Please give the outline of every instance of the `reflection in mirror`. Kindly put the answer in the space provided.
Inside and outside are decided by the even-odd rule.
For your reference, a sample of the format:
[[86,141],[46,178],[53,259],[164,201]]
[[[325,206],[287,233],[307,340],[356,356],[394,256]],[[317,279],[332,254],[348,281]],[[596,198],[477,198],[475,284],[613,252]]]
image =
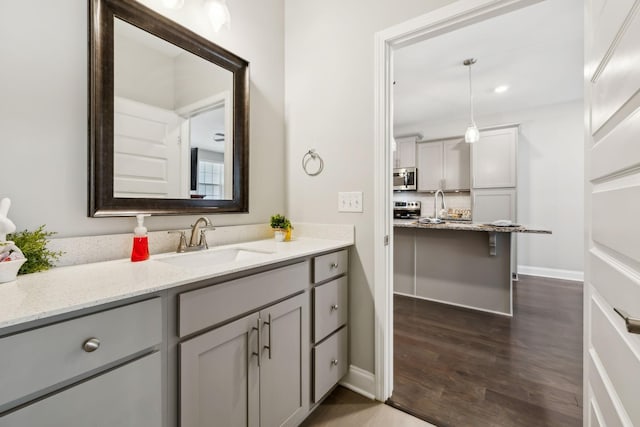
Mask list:
[[153,198],[227,200],[233,198],[233,73],[117,18],[114,21],[114,149],[113,198]]

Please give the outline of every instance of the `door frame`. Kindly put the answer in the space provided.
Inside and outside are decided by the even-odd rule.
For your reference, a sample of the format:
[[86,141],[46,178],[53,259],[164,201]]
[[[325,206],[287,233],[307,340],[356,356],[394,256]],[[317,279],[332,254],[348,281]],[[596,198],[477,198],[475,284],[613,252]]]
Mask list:
[[460,0],[456,2],[386,29],[375,34],[374,69],[374,240],[374,314],[375,396],[377,400],[385,401],[390,397],[393,390],[393,254],[392,176],[393,160],[392,146],[393,116],[392,87],[393,77],[393,50],[421,41],[540,2],[545,0]]

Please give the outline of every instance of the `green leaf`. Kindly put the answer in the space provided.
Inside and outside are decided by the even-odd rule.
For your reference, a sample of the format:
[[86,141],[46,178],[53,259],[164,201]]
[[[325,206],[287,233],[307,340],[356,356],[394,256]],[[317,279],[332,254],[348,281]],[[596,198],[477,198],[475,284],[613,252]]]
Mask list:
[[45,231],[45,224],[32,231],[26,230],[7,235],[7,239],[14,241],[15,245],[21,249],[27,259],[18,272],[19,275],[37,272],[47,270],[54,266],[54,262],[58,260],[63,253],[62,251],[52,251],[47,248],[48,238],[56,234],[55,232],[49,232]]

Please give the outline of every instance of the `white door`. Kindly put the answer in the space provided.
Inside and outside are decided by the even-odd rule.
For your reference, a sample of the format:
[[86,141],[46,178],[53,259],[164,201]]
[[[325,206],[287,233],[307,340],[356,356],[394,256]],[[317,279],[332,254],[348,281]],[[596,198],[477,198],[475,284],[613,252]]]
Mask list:
[[189,188],[184,185],[181,175],[188,176],[189,170],[183,172],[183,148],[180,144],[180,117],[171,111],[122,98],[115,98],[114,107],[114,197],[183,198],[188,197]]
[[588,42],[585,61],[587,130],[586,135],[586,208],[587,240],[585,290],[585,331],[584,364],[585,379],[584,422],[585,426],[640,426],[640,335],[629,331],[624,319],[615,310],[623,311],[640,318],[640,69],[640,0],[588,0],[585,38]]

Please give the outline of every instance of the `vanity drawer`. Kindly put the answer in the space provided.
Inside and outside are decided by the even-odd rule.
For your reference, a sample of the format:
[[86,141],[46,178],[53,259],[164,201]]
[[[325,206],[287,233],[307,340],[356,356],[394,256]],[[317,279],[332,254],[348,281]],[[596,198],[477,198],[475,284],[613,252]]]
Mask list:
[[182,337],[213,326],[238,316],[255,310],[268,304],[305,290],[309,288],[309,266],[308,261],[292,265],[192,291],[186,292],[179,295],[179,315],[178,336]]
[[[4,404],[47,388],[154,346],[162,342],[162,307],[160,297],[149,300],[73,319],[13,335],[0,339],[0,352],[2,359],[0,366],[0,376],[2,383],[0,390],[0,407]],[[91,337],[99,340],[99,348],[90,352],[84,350],[83,346]]]
[[320,256],[314,258],[314,277],[313,282],[318,283],[331,278],[336,277],[347,272],[348,270],[348,250],[344,250],[335,252]]
[[314,342],[319,342],[341,326],[346,324],[348,319],[348,281],[347,277],[343,277],[314,288]]
[[348,364],[347,356],[348,352],[348,340],[347,327],[345,326],[319,345],[314,348],[314,392],[313,401],[316,402],[322,398],[347,372]]

